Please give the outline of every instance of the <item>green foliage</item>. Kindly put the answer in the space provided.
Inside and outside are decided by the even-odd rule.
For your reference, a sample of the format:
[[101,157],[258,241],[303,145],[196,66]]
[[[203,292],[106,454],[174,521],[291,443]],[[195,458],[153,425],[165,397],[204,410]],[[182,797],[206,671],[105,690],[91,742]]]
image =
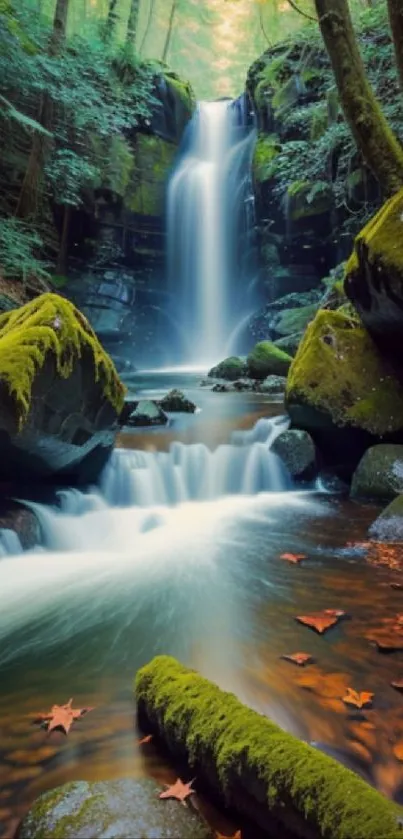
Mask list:
[[20,221],[14,218],[0,219],[0,261],[1,273],[7,278],[14,279],[19,276],[24,282],[32,276],[45,281],[49,279],[48,266],[38,255],[43,249],[43,241],[39,233],[25,225]]

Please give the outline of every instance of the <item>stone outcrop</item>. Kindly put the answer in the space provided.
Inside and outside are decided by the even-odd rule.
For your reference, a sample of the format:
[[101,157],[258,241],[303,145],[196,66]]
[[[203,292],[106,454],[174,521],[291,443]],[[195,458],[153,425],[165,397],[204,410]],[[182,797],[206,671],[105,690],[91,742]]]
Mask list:
[[394,498],[399,493],[403,493],[403,445],[382,444],[371,447],[367,450],[361,460],[353,476],[351,488],[351,496],[358,497],[385,500]]
[[0,480],[20,484],[45,481],[93,482],[106,462],[114,442],[118,418],[124,402],[124,389],[111,360],[104,351],[85,317],[68,301],[55,294],[44,294],[22,307],[0,316]]
[[233,695],[222,691],[215,685],[167,656],[159,656],[139,671],[136,678],[135,691],[140,725],[148,732],[155,732],[176,758],[187,761],[200,779],[231,808],[254,821],[273,836],[288,836],[300,839],[376,839],[401,839],[401,810],[392,802],[383,797],[362,779],[330,757],[286,732],[266,717],[245,706]]
[[256,379],[266,379],[269,375],[285,376],[289,369],[292,359],[287,353],[277,347],[271,341],[263,341],[256,344],[247,357],[247,372],[250,377]]

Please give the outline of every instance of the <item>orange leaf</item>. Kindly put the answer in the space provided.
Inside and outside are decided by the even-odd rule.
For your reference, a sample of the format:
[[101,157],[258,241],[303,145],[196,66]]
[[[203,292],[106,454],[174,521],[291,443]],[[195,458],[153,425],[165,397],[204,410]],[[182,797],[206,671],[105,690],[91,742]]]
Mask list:
[[285,553],[280,556],[281,560],[287,561],[293,564],[297,564],[306,559],[307,559],[306,555],[302,554]]
[[295,664],[299,666],[303,666],[307,664],[312,661],[312,656],[308,654],[301,652],[296,653],[287,655],[285,654],[280,657]]
[[346,614],[341,610],[328,609],[320,612],[310,614],[310,615],[299,616],[295,617],[297,621],[311,628],[320,634],[322,634],[333,626],[338,623],[339,619]]
[[241,835],[241,831],[239,830],[234,834],[230,837],[227,836],[218,832],[216,832],[215,837],[215,839],[242,839]]
[[359,709],[363,708],[363,707],[372,705],[374,694],[370,692],[361,692],[359,693],[352,689],[353,688],[347,687],[347,694],[343,698],[343,702],[348,705],[356,707]]
[[151,734],[145,736],[139,740],[138,741],[138,745],[144,745],[150,743],[153,739],[153,735]]
[[159,797],[161,799],[168,799],[173,798],[185,804],[185,799],[195,793],[194,789],[192,788],[192,784],[195,779],[185,784],[178,778],[173,785],[164,785],[168,788],[160,794]]
[[393,748],[393,752],[395,756],[399,761],[403,762],[403,742],[398,742],[400,743],[395,744]]
[[62,729],[67,735],[73,722],[79,719],[94,708],[89,708],[77,709],[72,708],[72,698],[64,705],[60,706],[55,704],[48,713],[40,713],[35,715],[35,721],[46,723],[48,732],[58,728]]

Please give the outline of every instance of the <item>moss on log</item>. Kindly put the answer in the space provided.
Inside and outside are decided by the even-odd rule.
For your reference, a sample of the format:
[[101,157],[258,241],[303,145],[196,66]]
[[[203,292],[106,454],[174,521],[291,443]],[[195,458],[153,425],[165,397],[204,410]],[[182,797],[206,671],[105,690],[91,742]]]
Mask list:
[[244,706],[234,695],[224,692],[215,685],[170,657],[159,655],[137,673],[135,688],[140,724],[157,733],[175,756],[186,758],[201,780],[205,781],[227,804],[257,822],[274,836],[292,836],[310,839],[402,839],[403,833],[400,822],[401,809],[383,797],[352,772],[329,757],[284,731],[267,718]]

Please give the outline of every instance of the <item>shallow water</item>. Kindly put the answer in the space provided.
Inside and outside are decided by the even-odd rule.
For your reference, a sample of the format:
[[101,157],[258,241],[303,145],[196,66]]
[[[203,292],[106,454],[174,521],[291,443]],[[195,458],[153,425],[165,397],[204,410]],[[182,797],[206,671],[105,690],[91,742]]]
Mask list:
[[[402,798],[402,773],[399,746],[403,741],[403,698],[389,683],[403,675],[402,652],[382,656],[366,636],[383,618],[402,612],[402,590],[390,588],[402,570],[401,548],[380,547],[376,554],[348,544],[362,543],[377,509],[309,491],[287,491],[283,476],[272,465],[262,479],[275,490],[246,495],[221,494],[219,498],[192,499],[193,478],[189,463],[197,465],[198,448],[184,447],[187,465],[182,464],[182,498],[156,503],[168,462],[149,452],[143,463],[142,495],[133,503],[133,484],[108,479],[110,503],[99,493],[62,492],[59,509],[38,507],[47,547],[43,550],[0,560],[1,611],[0,616],[0,816],[4,836],[12,836],[15,822],[39,793],[69,780],[151,775],[163,784],[176,778],[175,769],[153,744],[138,746],[131,682],[137,669],[155,654],[166,653],[178,657],[300,737],[317,744],[351,766],[390,797]],[[73,695],[75,707],[96,706],[65,736],[57,731],[49,735],[32,725],[32,714],[65,702]],[[327,608],[344,610],[347,616],[322,637],[297,622],[294,617]],[[348,687],[375,693],[373,708],[353,714],[342,701]],[[215,827],[228,834],[238,826],[210,807],[207,815]],[[313,655],[313,662],[301,669],[280,657],[300,650]],[[258,471],[266,453],[244,435],[242,440]],[[295,566],[280,558],[283,552],[306,554],[307,560]],[[117,458],[132,464],[134,454],[123,452]],[[247,459],[236,466],[245,476]],[[229,467],[231,451],[225,450],[225,462]],[[128,469],[137,476],[138,466]]]

